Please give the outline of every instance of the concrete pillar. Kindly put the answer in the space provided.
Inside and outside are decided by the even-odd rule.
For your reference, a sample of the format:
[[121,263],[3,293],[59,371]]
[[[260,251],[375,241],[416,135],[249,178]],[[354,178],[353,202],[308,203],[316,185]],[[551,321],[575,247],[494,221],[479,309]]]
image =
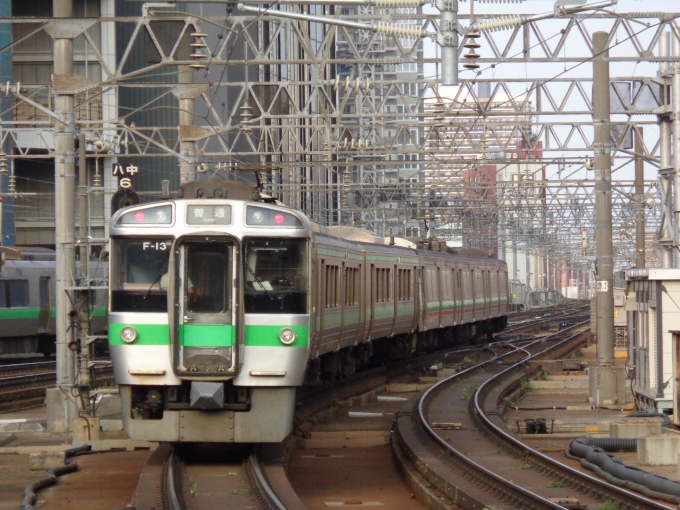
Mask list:
[[[74,107],[74,95],[70,93],[55,93],[55,113],[62,121],[54,121],[55,157],[55,221],[56,273],[55,278],[57,385],[64,392],[70,393],[75,381],[75,352],[69,349],[73,334],[69,327],[67,315],[72,308],[65,289],[73,286],[73,276],[75,272],[75,139],[76,131]],[[59,29],[54,38],[54,71],[53,80],[60,75],[67,77],[73,74],[73,40],[66,34],[62,38]],[[73,16],[72,0],[54,0],[53,13],[55,18],[68,18]],[[70,419],[75,416],[67,416],[66,423],[70,428]],[[72,407],[66,406],[66,411],[72,411]]]
[[615,366],[614,349],[613,257],[612,224],[611,159],[610,126],[610,88],[608,39],[610,35],[606,32],[595,32],[593,39],[593,104],[596,231],[596,252],[597,284],[596,291],[598,366],[589,367],[590,401],[596,405],[610,405],[623,404],[625,400],[625,368]]

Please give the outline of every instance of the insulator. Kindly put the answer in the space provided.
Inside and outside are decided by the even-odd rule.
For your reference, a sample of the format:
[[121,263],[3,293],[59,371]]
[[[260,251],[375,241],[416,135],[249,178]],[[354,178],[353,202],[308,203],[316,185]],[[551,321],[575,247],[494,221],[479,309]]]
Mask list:
[[522,3],[523,0],[476,0],[480,3]]
[[477,53],[473,50],[471,50],[466,54],[463,56],[467,59],[476,59],[480,57],[480,54]]
[[4,152],[0,152],[0,174],[7,174],[8,172],[7,158],[5,153]]
[[204,48],[208,47],[207,44],[206,44],[202,42],[196,42],[191,44],[190,43],[190,47],[195,48]]
[[189,67],[195,69],[204,69],[207,67],[203,64],[190,64]]
[[192,37],[197,38],[207,37],[207,34],[200,32],[195,32],[189,35]]
[[209,166],[205,163],[201,163],[197,165],[197,171],[200,173],[207,173],[209,169]]
[[249,104],[245,104],[241,106],[241,114],[242,122],[243,122],[252,118],[253,117],[252,112],[252,108]]
[[466,68],[472,70],[477,69],[480,67],[477,63],[473,61],[469,61],[462,65]]
[[481,36],[480,33],[474,30],[472,30],[472,31],[466,34],[465,35],[466,38],[472,39],[476,39],[480,37]]
[[425,3],[421,0],[374,0],[371,2],[375,7],[382,8],[387,8],[410,7],[420,7]]
[[380,21],[373,25],[374,29],[376,32],[388,35],[405,37],[420,38],[424,36],[423,29],[420,27],[412,25],[392,23]]
[[10,193],[15,194],[16,192],[16,176],[12,173],[9,177],[9,184],[8,189]]
[[93,145],[95,152],[100,153],[108,153],[110,149],[110,144],[104,140],[96,140]]
[[97,167],[93,180],[93,186],[96,187],[102,187],[101,176],[99,172],[99,170]]
[[468,40],[464,45],[465,48],[472,49],[476,49],[481,47],[481,45],[480,44],[475,41],[477,40],[471,39],[473,40]]
[[190,57],[197,60],[207,58],[206,55],[199,53],[193,53],[195,54],[191,54]]
[[488,19],[477,20],[475,26],[478,30],[495,31],[499,31],[522,25],[522,17],[519,15],[509,15],[500,17]]

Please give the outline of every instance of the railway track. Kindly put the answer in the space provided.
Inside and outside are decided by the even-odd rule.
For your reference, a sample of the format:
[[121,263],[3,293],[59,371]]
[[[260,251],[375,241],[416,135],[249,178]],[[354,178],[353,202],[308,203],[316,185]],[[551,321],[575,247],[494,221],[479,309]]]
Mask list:
[[[154,453],[141,477],[137,492],[136,509],[141,510],[212,510],[216,508],[257,508],[283,510],[302,509],[306,508],[286,483],[280,484],[286,479],[284,470],[280,467],[277,474],[271,475],[269,463],[263,463],[258,451],[233,445],[219,446],[213,445],[206,449],[200,446],[184,446],[173,448],[165,444]],[[310,392],[302,401],[296,415],[298,422],[306,420],[321,408],[328,407],[348,396],[372,390],[387,380],[413,369],[431,364],[437,359],[442,359],[442,352],[420,356],[388,368],[380,368],[357,375],[356,379],[351,378],[329,390]],[[477,357],[491,359],[495,356],[488,346],[474,347],[474,351],[488,353]],[[497,350],[508,350],[513,341],[494,342]],[[555,320],[559,317],[572,317],[575,311],[567,310],[564,314],[552,315],[544,320]],[[512,352],[522,352],[527,349],[525,340],[514,340],[521,345]],[[269,480],[276,480],[274,487]],[[287,497],[280,497],[283,492]]]
[[[567,334],[562,331],[536,340],[498,345],[491,349],[492,355],[485,360],[428,389],[408,413],[397,419],[397,444],[406,457],[410,457],[416,468],[426,466],[419,470],[440,492],[449,496],[453,502],[464,508],[474,508],[476,503],[491,508],[521,508],[542,509],[595,508],[608,504],[619,509],[666,509],[665,505],[612,485],[562,464],[525,445],[508,432],[497,406],[520,385],[520,381],[531,375],[530,360],[543,359],[548,356],[559,356],[572,349],[579,340],[579,334]],[[451,430],[453,424],[460,424],[460,430]],[[462,402],[458,408],[454,403]]]
[[[45,361],[43,362],[12,364],[0,366],[0,412],[20,410],[43,405],[44,401],[45,390],[54,386],[56,382],[56,361]],[[103,365],[94,369],[95,384],[113,383],[113,373],[110,365]]]
[[278,494],[278,490],[270,481],[268,470],[257,447],[241,447],[233,445],[200,445],[192,447],[163,445],[153,455],[143,473],[137,491],[136,509],[140,510],[154,508],[158,510],[213,510],[217,508],[259,508],[265,510],[294,510],[302,507],[295,499],[285,502]]

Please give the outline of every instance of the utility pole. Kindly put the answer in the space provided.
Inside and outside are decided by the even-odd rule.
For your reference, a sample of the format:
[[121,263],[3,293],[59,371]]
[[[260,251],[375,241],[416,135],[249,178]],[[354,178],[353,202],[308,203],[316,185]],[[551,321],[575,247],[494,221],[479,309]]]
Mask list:
[[625,374],[623,366],[615,367],[614,346],[613,259],[611,160],[610,123],[610,87],[608,39],[610,34],[606,32],[596,32],[593,37],[593,95],[594,153],[596,225],[596,261],[597,281],[596,294],[598,366],[589,367],[590,402],[596,405],[611,405],[625,402]]
[[634,130],[635,138],[635,151],[636,155],[635,164],[635,194],[636,202],[635,206],[636,216],[636,268],[640,269],[646,267],[645,238],[645,222],[644,181],[644,163],[643,154],[644,150],[643,127],[638,127]]
[[[62,419],[57,419],[58,423],[52,423],[51,431],[67,431],[72,429],[72,420],[75,416],[75,405],[71,399],[71,390],[75,383],[75,352],[69,348],[73,335],[73,330],[69,328],[68,312],[71,308],[68,296],[68,288],[72,286],[75,273],[75,248],[74,244],[75,216],[75,142],[76,131],[74,107],[74,94],[67,90],[62,92],[59,87],[54,86],[55,114],[61,119],[54,122],[55,164],[55,224],[56,270],[55,280],[57,379],[57,386],[62,395],[62,408],[66,409]],[[73,74],[73,39],[65,25],[58,24],[54,36],[54,70],[53,85],[62,80],[67,82]],[[69,18],[73,16],[73,0],[54,0],[53,7],[54,18]]]

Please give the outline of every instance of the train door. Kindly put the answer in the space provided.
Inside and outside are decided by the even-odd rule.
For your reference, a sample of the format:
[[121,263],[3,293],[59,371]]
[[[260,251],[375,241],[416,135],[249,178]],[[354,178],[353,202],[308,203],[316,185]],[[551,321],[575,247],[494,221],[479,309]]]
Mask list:
[[[179,268],[178,297],[179,313],[177,319],[177,330],[173,344],[177,372],[187,372],[196,375],[223,375],[237,370],[237,336],[232,287],[233,277],[234,244],[230,241],[214,238],[208,241],[204,238],[200,240],[183,241],[179,248]],[[269,282],[253,281],[252,283],[263,296],[263,302],[271,288]],[[250,268],[256,260],[248,260],[245,265]]]
[[39,280],[39,314],[37,330],[37,334],[49,334],[50,330],[52,311],[52,306],[51,279],[49,276],[41,276]]

